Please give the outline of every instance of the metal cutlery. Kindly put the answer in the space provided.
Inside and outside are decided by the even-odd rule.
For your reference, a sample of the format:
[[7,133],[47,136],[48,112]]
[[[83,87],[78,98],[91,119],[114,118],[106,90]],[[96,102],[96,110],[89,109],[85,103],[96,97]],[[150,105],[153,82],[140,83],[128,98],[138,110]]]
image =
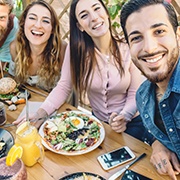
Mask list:
[[146,153],[144,153],[142,154],[133,161],[124,167],[122,168],[114,174],[111,176],[110,176],[108,180],[115,180],[116,179],[121,175],[131,166],[136,162],[140,160],[141,159],[146,156]]
[[26,121],[28,122],[28,126],[30,124],[29,119],[29,108],[28,99],[28,95],[27,90],[25,90],[25,94],[26,102]]
[[[8,123],[10,124],[5,124],[1,127],[8,128],[6,127],[16,126],[16,124]],[[43,119],[45,118],[38,118],[40,119],[36,119],[30,120],[30,124],[32,122],[35,122]]]
[[[30,124],[32,122],[36,122],[42,120],[46,120],[56,117],[56,115],[51,115],[49,116],[43,117],[36,119],[29,120]],[[15,124],[9,123],[10,124],[6,124],[2,125],[2,127],[7,128],[7,127],[16,126]]]
[[26,90],[26,89],[32,92],[40,95],[44,97],[47,97],[47,95],[39,91],[35,90],[32,89],[23,84],[19,84],[21,85],[19,87]]

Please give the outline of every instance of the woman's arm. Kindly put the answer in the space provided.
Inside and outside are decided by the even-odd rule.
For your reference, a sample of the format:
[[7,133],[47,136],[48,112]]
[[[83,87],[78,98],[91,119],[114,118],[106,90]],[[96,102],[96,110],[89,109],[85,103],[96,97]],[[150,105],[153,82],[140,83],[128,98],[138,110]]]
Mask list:
[[131,57],[130,53],[129,48],[126,43],[126,45],[123,47],[123,51],[121,51],[122,57],[126,58],[125,59],[125,68],[124,66],[125,73],[125,77],[121,77],[126,79],[126,77],[129,73],[130,77],[130,80],[126,82],[129,83],[129,86],[127,90],[126,102],[120,114],[123,115],[126,120],[127,121],[131,121],[131,120],[135,115],[137,111],[136,100],[136,94],[137,90],[142,82],[143,82],[143,77],[141,73],[137,67],[134,64],[131,59]]
[[127,94],[126,101],[125,105],[123,109],[123,110],[119,113],[124,115],[126,120],[129,121],[131,120],[136,113],[137,111],[136,101],[135,96],[136,96],[136,92],[143,80],[143,77],[141,73],[133,63],[134,62],[130,62],[130,65],[129,70],[131,79],[130,80],[130,85],[127,91]]
[[66,49],[65,56],[62,67],[61,73],[61,77],[57,85],[50,93],[44,102],[41,106],[40,108],[44,109],[47,113],[49,115],[51,114],[61,106],[67,99],[72,91],[72,83],[71,76],[70,59],[70,46],[68,45]]

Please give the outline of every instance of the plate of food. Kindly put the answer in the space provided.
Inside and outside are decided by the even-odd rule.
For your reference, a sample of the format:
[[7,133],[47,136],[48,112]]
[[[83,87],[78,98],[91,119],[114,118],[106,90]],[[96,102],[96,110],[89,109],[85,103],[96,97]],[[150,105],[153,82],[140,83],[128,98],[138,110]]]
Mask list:
[[71,174],[59,179],[60,180],[104,180],[106,179],[96,174],[88,172],[79,172]]
[[6,156],[10,149],[14,144],[14,139],[11,133],[8,131],[4,129],[0,128],[0,158],[4,157],[5,156]]
[[[9,106],[9,110],[16,110],[16,105],[25,103],[25,90],[20,87],[19,86],[16,82],[15,80],[10,77],[4,77],[0,79],[0,101],[4,102],[5,104]],[[28,91],[28,98],[30,98],[30,94]]]
[[103,141],[105,137],[105,131],[103,126],[101,122],[95,117],[86,113],[78,111],[69,111],[67,112],[63,112],[45,121],[42,125],[39,130],[39,134],[41,135],[42,139],[42,144],[48,149],[56,153],[66,155],[79,155],[87,153],[97,148]]

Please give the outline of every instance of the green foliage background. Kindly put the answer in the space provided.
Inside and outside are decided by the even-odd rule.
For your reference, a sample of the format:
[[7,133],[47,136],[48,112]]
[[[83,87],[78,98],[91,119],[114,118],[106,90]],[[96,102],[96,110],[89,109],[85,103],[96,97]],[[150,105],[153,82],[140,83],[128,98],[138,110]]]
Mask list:
[[127,0],[103,0],[103,1],[107,7],[111,18],[113,30],[116,32],[118,32],[118,30],[120,27],[120,18],[119,20],[120,11],[125,2],[127,2]]

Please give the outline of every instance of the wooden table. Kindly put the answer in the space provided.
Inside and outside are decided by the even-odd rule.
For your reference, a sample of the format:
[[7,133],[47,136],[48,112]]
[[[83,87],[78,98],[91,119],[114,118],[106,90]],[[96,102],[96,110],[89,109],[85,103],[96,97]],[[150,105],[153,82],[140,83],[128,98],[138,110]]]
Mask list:
[[[45,149],[45,156],[44,161],[40,164],[38,163],[32,167],[27,167],[28,180],[57,180],[65,175],[77,172],[92,172],[100,175],[106,179],[109,177],[123,166],[119,166],[115,168],[108,171],[103,170],[97,160],[97,156],[102,154],[108,152],[125,145],[131,148],[137,157],[144,152],[148,155],[147,156],[135,164],[129,169],[131,169],[155,180],[163,180],[170,179],[166,176],[161,176],[156,172],[154,168],[149,161],[151,153],[151,147],[136,139],[130,136],[125,133],[120,134],[116,133],[111,129],[109,125],[103,123],[105,129],[106,135],[104,140],[102,144],[96,149],[86,154],[75,156],[68,156],[57,154]],[[16,111],[7,111],[7,115],[8,121],[7,123],[11,123],[17,118],[24,107],[24,105],[19,105]],[[30,101],[42,101],[46,98],[31,92],[31,97]],[[76,108],[68,104],[64,104],[59,110],[59,112],[70,110],[77,110]],[[14,136],[16,127],[10,127],[6,129],[10,131]]]

